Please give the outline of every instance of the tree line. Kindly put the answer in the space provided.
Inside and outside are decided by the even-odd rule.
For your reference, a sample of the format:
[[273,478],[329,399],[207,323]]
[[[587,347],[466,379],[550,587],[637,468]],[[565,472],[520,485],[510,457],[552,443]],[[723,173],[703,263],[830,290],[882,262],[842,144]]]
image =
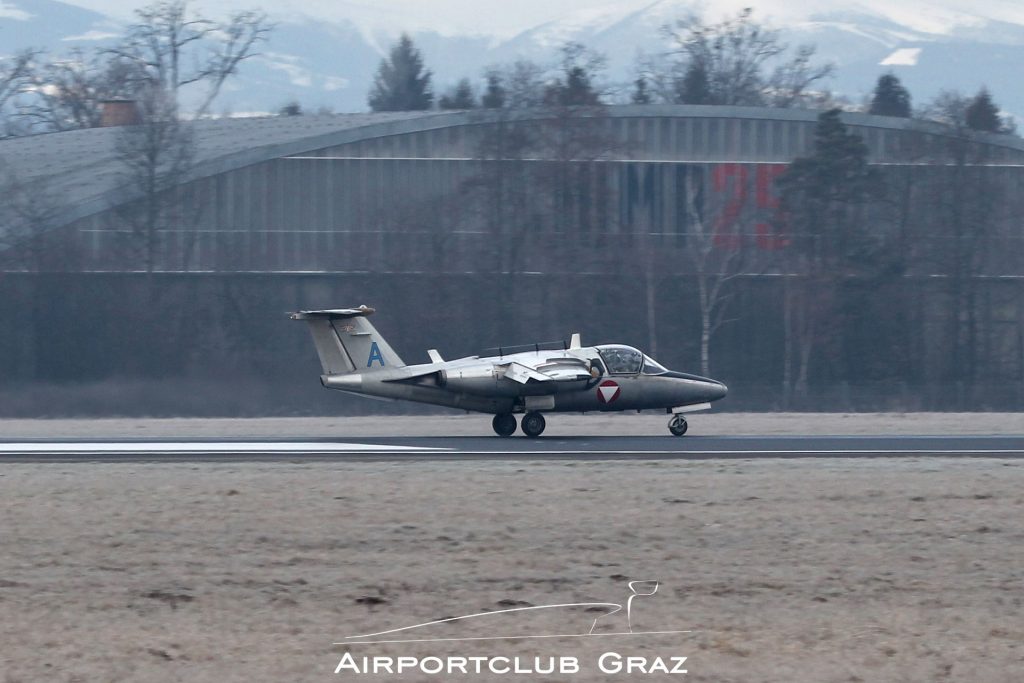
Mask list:
[[[813,46],[786,46],[778,32],[760,26],[748,10],[712,25],[693,18],[663,28],[676,49],[655,57],[641,57],[627,98],[631,102],[816,108],[821,111],[811,151],[791,164],[772,183],[780,199],[769,234],[761,234],[752,219],[706,203],[704,181],[694,172],[678,190],[687,214],[683,263],[657,268],[659,244],[642,225],[630,227],[636,241],[618,257],[647,278],[648,338],[656,339],[655,295],[662,280],[684,271],[693,277],[699,314],[701,371],[712,374],[715,338],[736,314],[744,278],[772,272],[800,275],[782,280],[783,380],[787,402],[807,400],[811,384],[851,377],[908,376],[915,380],[960,383],[966,396],[999,373],[991,357],[996,324],[990,303],[983,307],[984,277],[994,262],[994,245],[1007,236],[1007,188],[986,168],[989,153],[979,133],[1014,134],[1015,127],[984,86],[973,97],[947,90],[915,111],[910,92],[893,72],[880,75],[869,98],[858,106],[821,87],[834,67],[815,63]],[[622,217],[595,216],[595,160],[630,152],[601,125],[601,107],[625,99],[623,90],[608,86],[603,57],[574,42],[564,45],[558,65],[548,70],[528,60],[486,69],[480,94],[466,77],[434,101],[431,73],[411,39],[404,35],[380,64],[368,101],[373,110],[483,109],[496,111],[496,121],[483,136],[474,155],[487,164],[444,209],[453,222],[486,223],[493,234],[520,236],[502,243],[500,270],[513,275],[525,266],[524,237],[543,231],[588,233],[587,221],[611,225]],[[934,168],[933,173],[905,173],[870,166],[865,142],[844,125],[839,114],[850,111],[943,124],[944,135],[907,135],[916,141],[900,152],[907,164]],[[948,347],[942,361],[929,364],[917,353],[922,342],[899,330],[927,306],[937,306]],[[925,299],[908,286],[911,277],[936,277],[942,284]],[[872,324],[890,331],[885,343],[852,344]],[[521,121],[518,111],[543,111],[543,120]],[[868,294],[887,292],[882,304]],[[914,334],[930,334],[922,324]]]
[[[788,45],[780,32],[757,21],[749,8],[716,23],[692,15],[660,28],[666,50],[637,56],[630,85],[609,82],[605,57],[574,41],[561,46],[559,63],[552,68],[527,59],[484,68],[479,85],[467,76],[436,95],[433,74],[409,35],[403,34],[379,65],[367,101],[372,111],[462,110],[536,107],[555,102],[585,106],[622,103],[734,105],[856,110],[880,115],[949,121],[948,112],[958,108],[966,126],[976,131],[1015,133],[1013,121],[1003,116],[987,87],[970,96],[948,90],[914,111],[910,94],[892,71],[880,76],[868,101],[857,103],[831,92],[825,83],[835,72],[834,64],[817,61],[815,45]],[[274,27],[264,14],[254,10],[237,12],[222,22],[206,19],[188,7],[187,0],[160,0],[135,12],[136,20],[113,47],[51,55],[30,47],[0,61],[0,137],[99,126],[103,101],[120,99],[151,100],[154,92],[172,103],[176,114],[190,118],[207,117],[225,82],[237,74],[240,64],[255,55]],[[292,101],[279,108],[280,115],[302,114],[301,103]]]
[[880,75],[868,100],[859,104],[829,91],[824,82],[836,72],[834,64],[817,62],[815,45],[789,46],[779,32],[756,21],[751,10],[746,9],[715,24],[694,16],[663,26],[661,32],[671,48],[653,55],[641,54],[634,65],[635,77],[629,87],[608,82],[605,57],[574,41],[562,45],[560,62],[552,69],[527,59],[485,68],[480,86],[464,76],[438,96],[434,90],[433,75],[410,36],[403,34],[379,65],[367,101],[372,111],[463,110],[539,107],[557,100],[583,106],[624,103],[643,104],[678,104],[795,107],[825,110],[836,108],[885,116],[927,119],[957,125],[961,122],[972,130],[996,133],[1016,133],[1013,119],[1002,115],[989,89],[983,85],[972,97],[949,89],[914,111],[910,92],[891,71]]

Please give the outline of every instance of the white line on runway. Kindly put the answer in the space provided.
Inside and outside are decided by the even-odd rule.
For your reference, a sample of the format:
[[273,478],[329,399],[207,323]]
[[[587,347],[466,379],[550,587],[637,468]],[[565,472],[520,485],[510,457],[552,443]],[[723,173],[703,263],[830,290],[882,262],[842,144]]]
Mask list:
[[420,454],[445,458],[474,457],[588,457],[599,459],[611,456],[690,457],[830,457],[869,456],[874,457],[937,456],[1024,456],[1024,449],[792,449],[763,450],[759,449],[694,449],[636,450],[598,449],[583,450],[527,449],[518,450],[504,449],[486,450],[339,442],[141,442],[0,442],[0,456],[84,456],[125,455],[156,456],[221,455],[312,456],[335,455],[341,456],[380,455],[410,456]]
[[819,455],[826,456],[850,454],[865,455],[990,455],[1024,454],[1024,449],[862,449],[853,448],[837,450],[795,450],[791,449],[775,450],[688,450],[684,449],[666,450],[506,450],[486,451],[482,450],[462,451],[450,449],[449,454],[456,455],[603,455],[608,454],[631,455],[756,455]]
[[[1024,455],[1024,449],[955,449],[873,450],[857,449],[835,450],[687,450],[683,449],[651,450],[496,450],[464,450],[450,449],[437,451],[432,454],[445,458],[457,458],[461,456],[498,456],[525,457],[570,456],[574,457],[587,456],[597,459],[605,458],[609,456],[650,456],[655,459],[668,456],[693,456],[698,457],[731,456],[770,457],[818,457],[825,458],[851,456],[898,457],[921,455],[940,456],[988,456],[997,457],[1014,455],[1019,456]],[[361,451],[352,451],[349,455],[360,455]],[[408,451],[401,454],[415,454],[417,451]]]
[[332,453],[414,451],[443,452],[451,449],[407,446],[333,442],[167,442],[34,442],[0,443],[0,454],[99,454],[122,453],[156,454],[223,453],[257,453],[266,454],[289,453],[309,453],[313,454]]

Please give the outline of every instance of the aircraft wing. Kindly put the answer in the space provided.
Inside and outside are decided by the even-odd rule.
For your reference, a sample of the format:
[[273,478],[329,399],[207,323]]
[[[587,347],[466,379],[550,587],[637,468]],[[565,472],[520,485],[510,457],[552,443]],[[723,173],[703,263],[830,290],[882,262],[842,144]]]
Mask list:
[[504,377],[522,384],[525,384],[532,380],[540,382],[552,381],[552,378],[522,364],[514,362],[511,362],[497,367],[505,367]]
[[426,377],[446,373],[449,378],[482,377],[496,375],[520,384],[544,384],[550,386],[553,393],[558,385],[568,382],[588,381],[594,378],[588,366],[584,361],[571,358],[548,360],[533,365],[513,360],[496,363],[488,359],[478,359],[474,357],[460,361],[433,363],[402,368],[400,375],[383,381],[398,383],[416,383]]
[[447,368],[442,364],[435,363],[419,366],[406,372],[399,377],[384,381],[405,382],[436,374],[445,371],[453,373],[459,373],[466,370],[475,371],[474,369],[486,367],[488,372],[493,368],[504,369],[504,377],[525,385],[528,381],[542,382],[555,381],[556,378],[539,372],[525,365],[514,362],[495,365],[480,363],[474,366]]
[[505,364],[499,364],[498,367],[505,367],[505,378],[524,384],[531,381],[540,382],[568,382],[592,379],[590,372],[582,362],[546,362],[535,367],[530,367],[518,362],[510,362]]

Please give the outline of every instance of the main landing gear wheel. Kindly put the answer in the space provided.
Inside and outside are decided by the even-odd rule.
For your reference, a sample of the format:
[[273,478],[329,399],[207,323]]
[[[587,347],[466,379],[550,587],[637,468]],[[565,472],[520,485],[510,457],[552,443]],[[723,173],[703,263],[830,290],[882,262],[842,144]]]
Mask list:
[[668,424],[669,429],[674,436],[682,436],[687,432],[688,426],[687,420],[681,415],[676,414],[671,418]]
[[504,437],[509,437],[514,433],[517,427],[516,419],[514,415],[509,413],[495,415],[492,421],[492,426],[497,435]]
[[542,414],[538,412],[529,412],[521,419],[521,426],[522,430],[527,437],[536,438],[542,434],[546,425],[546,421]]

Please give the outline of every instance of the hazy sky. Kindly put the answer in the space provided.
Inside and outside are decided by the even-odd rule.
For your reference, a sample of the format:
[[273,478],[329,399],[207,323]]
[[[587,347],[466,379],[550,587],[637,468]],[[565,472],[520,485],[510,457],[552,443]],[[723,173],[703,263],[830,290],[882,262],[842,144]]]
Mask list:
[[[523,30],[582,10],[591,17],[611,8],[620,16],[630,10],[657,4],[657,0],[192,0],[191,4],[208,16],[216,16],[231,10],[261,7],[279,21],[301,15],[324,20],[351,19],[361,26],[388,27],[397,30],[431,29],[444,33],[480,33],[510,36]],[[660,0],[665,5],[674,5],[677,12],[688,6],[717,19],[747,6],[754,6],[760,17],[777,26],[804,19],[820,12],[861,11],[877,14],[904,25],[941,34],[948,26],[972,24],[976,16],[1024,24],[1024,0]],[[62,0],[120,18],[130,18],[133,9],[148,4],[150,0]]]
[[[444,32],[453,30],[511,34],[577,10],[612,5],[608,0],[368,0],[348,2],[343,0],[301,0],[297,2],[280,0],[193,0],[192,5],[209,15],[228,9],[259,7],[275,15],[298,11],[311,16],[323,18],[373,18],[379,21],[393,20],[397,24],[414,23],[416,28],[432,28]],[[62,0],[69,3],[125,19],[130,16],[133,9],[147,4],[147,0]],[[620,0],[614,4],[620,7],[640,7],[650,4],[654,0]]]

